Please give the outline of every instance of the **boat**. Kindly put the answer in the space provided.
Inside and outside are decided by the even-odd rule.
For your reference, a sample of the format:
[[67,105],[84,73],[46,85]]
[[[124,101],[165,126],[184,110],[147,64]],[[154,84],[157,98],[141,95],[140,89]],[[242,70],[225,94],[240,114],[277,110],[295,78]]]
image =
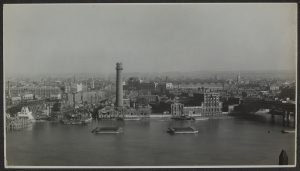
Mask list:
[[30,112],[28,107],[22,107],[21,111],[17,113],[17,117],[21,118],[25,118],[29,120],[31,122],[35,122],[35,118],[33,116],[31,110]]
[[36,114],[35,120],[36,118],[36,122],[43,122],[48,121],[52,118],[48,115],[50,115],[49,108],[41,111],[38,111]]
[[253,114],[268,114],[270,111],[270,109],[260,109]]
[[78,110],[74,110],[71,114],[66,114],[64,118],[60,121],[64,124],[69,125],[79,125],[86,124],[92,122],[92,118],[90,113],[84,110],[76,109]]
[[195,118],[190,116],[175,116],[177,117],[173,117],[170,119],[179,120],[195,120]]
[[295,130],[281,130],[282,133],[295,133]]
[[118,134],[123,132],[123,129],[119,127],[97,127],[91,131],[92,133],[97,134]]
[[114,120],[120,121],[124,121],[124,118],[120,117],[118,117]]
[[80,125],[90,123],[92,120],[92,118],[90,117],[86,118],[79,118],[81,119],[75,118],[63,119],[60,121],[64,124],[69,125]]
[[206,117],[198,117],[200,118],[195,118],[195,120],[208,120],[210,118]]
[[86,124],[92,122],[92,117],[87,117],[89,118],[85,118],[82,122],[84,124]]
[[194,134],[198,133],[198,130],[195,129],[191,127],[175,127],[173,128],[168,128],[167,132],[171,134]]
[[135,118],[125,118],[122,120],[141,120],[141,118],[137,117],[133,117]]

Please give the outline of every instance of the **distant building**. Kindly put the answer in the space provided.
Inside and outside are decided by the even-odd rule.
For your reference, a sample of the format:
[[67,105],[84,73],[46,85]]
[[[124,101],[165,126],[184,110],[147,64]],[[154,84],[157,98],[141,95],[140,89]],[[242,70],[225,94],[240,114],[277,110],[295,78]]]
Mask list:
[[203,105],[201,106],[188,106],[183,108],[183,111],[184,115],[189,116],[202,116],[204,112],[204,110]]
[[165,94],[167,92],[167,88],[166,83],[158,83],[155,87],[155,85],[154,83],[155,91],[156,92],[159,94]]
[[125,84],[125,86],[123,83],[123,87],[127,95],[129,92],[133,92],[134,91],[139,93],[137,94],[144,95],[149,95],[156,90],[156,86],[154,82],[143,82],[139,79],[136,77],[130,77]]
[[11,97],[11,102],[13,105],[16,104],[20,103],[22,99],[20,96],[15,96],[17,97]]
[[61,94],[51,94],[50,97],[52,99],[61,99],[61,97],[62,99]]
[[182,115],[189,116],[208,116],[217,115],[222,113],[222,104],[220,101],[219,97],[219,93],[213,93],[209,92],[209,93],[198,94],[194,94],[194,97],[189,99],[190,100],[181,100],[181,103],[175,103],[171,105],[171,114],[177,116],[184,116]]
[[219,91],[224,89],[224,87],[223,83],[211,82],[209,83],[183,83],[178,85],[179,88],[182,89],[192,89],[204,91],[204,90],[213,91]]
[[156,103],[160,101],[159,96],[155,95],[141,95],[139,96],[138,96],[136,101],[138,102],[141,101],[146,101],[144,102],[148,104],[151,103]]
[[83,90],[83,84],[81,82],[80,84],[76,84],[76,92],[79,92]]
[[[50,98],[51,95],[56,94],[61,94],[61,89],[59,87],[47,86],[25,86],[23,87],[11,87],[10,89],[11,95],[12,97],[23,96],[27,94],[33,94],[33,96],[43,98]],[[25,98],[27,98],[26,96]]]
[[22,100],[33,100],[34,99],[34,95],[32,94],[25,94],[22,96]]
[[173,89],[173,84],[171,83],[166,83],[166,89]]
[[270,91],[278,91],[280,88],[280,86],[275,85],[271,85],[270,87]]
[[240,83],[241,82],[241,78],[240,73],[238,73],[237,78],[237,83]]
[[67,104],[72,105],[74,105],[73,98],[74,95],[75,104],[80,104],[84,102],[91,103],[91,104],[100,102],[104,97],[104,92],[100,91],[92,91],[88,92],[84,91],[85,92],[75,93],[74,94],[72,93],[64,94],[64,99],[65,99]]
[[92,79],[91,84],[91,89],[95,89],[95,83],[94,79]]
[[180,103],[174,103],[172,104],[171,105],[171,115],[174,116],[178,117],[179,116],[183,116],[184,115],[184,111],[183,108],[184,110],[184,105]]
[[123,107],[127,107],[127,108],[131,107],[130,103],[130,99],[123,99]]

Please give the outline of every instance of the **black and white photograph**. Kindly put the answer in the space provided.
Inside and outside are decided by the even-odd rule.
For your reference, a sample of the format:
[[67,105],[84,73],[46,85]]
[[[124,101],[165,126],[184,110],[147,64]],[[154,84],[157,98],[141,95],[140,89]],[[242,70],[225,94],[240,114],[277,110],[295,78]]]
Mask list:
[[297,154],[297,3],[121,3],[41,3],[37,4],[3,4],[3,100],[4,168],[195,168],[296,167]]

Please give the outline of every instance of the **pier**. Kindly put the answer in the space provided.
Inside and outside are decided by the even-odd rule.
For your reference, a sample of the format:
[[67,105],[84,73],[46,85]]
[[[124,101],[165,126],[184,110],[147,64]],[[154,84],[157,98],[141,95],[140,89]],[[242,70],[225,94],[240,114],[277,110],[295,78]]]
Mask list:
[[279,101],[263,100],[245,100],[247,101],[243,101],[243,103],[238,106],[238,110],[243,113],[252,113],[256,112],[261,109],[270,109],[270,112],[266,113],[266,115],[271,115],[271,121],[273,124],[275,120],[275,116],[281,116],[282,120],[282,125],[284,126],[291,127],[295,127],[296,123],[296,117],[295,104],[291,103],[283,103]]

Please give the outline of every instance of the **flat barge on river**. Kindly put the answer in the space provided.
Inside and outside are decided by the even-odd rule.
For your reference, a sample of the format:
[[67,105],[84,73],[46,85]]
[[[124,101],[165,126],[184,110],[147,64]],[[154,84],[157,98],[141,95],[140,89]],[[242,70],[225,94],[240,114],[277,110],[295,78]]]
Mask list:
[[119,127],[97,127],[91,131],[93,132],[91,133],[98,134],[118,134],[123,132],[123,129]]
[[167,132],[171,134],[194,134],[198,133],[198,130],[195,129],[191,127],[176,127],[172,128],[168,128],[168,131]]

